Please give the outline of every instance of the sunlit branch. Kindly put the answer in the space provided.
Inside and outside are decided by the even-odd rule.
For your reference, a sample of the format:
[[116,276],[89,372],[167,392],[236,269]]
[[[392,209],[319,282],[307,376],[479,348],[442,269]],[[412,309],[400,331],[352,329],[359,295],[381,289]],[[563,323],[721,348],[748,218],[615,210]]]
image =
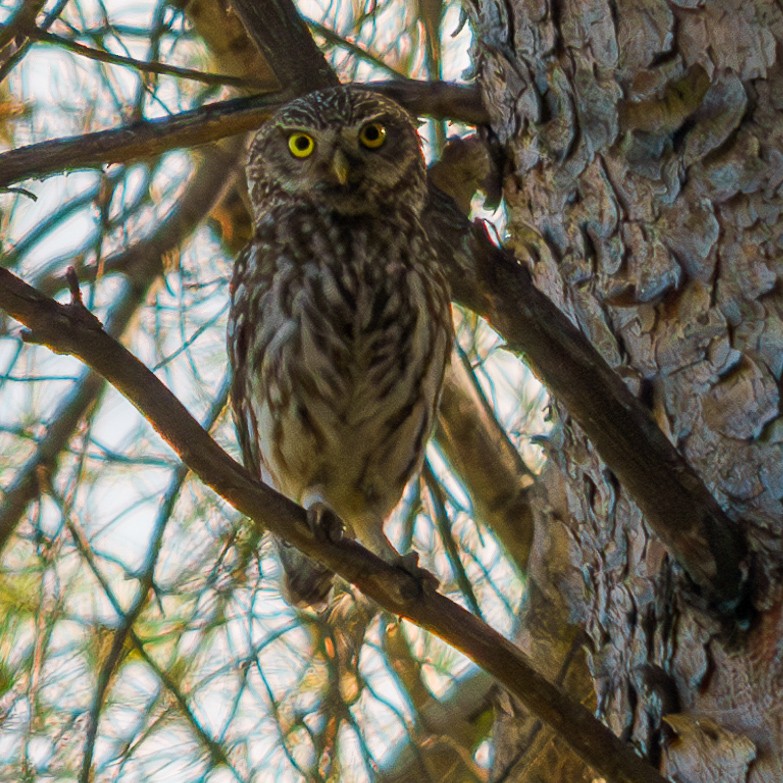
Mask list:
[[75,275],[71,279],[72,302],[63,305],[42,295],[10,272],[0,268],[0,306],[30,330],[26,340],[46,345],[58,353],[71,353],[108,379],[142,414],[199,478],[239,511],[324,564],[389,611],[409,619],[444,640],[486,670],[539,717],[553,727],[585,761],[610,780],[619,783],[663,783],[663,778],[595,717],[536,672],[518,648],[469,612],[402,570],[388,564],[353,540],[319,540],[306,522],[306,511],[255,479],[215,443],[175,397],[142,363],[104,331],[99,321],[81,304]]

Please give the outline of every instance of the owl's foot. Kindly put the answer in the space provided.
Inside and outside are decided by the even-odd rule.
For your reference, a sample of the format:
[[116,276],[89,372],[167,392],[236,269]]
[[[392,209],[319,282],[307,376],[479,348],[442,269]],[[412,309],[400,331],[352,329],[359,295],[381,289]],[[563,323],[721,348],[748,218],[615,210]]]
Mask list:
[[[421,592],[426,593],[436,592],[439,586],[439,580],[429,571],[418,565],[419,555],[416,551],[411,551],[406,554],[402,555],[396,550],[382,531],[382,526],[365,526],[363,530],[364,534],[360,539],[369,549],[378,555],[389,565],[399,568],[414,578],[419,585]],[[404,596],[409,599],[416,596]]]
[[328,540],[334,542],[341,540],[344,532],[344,526],[342,521],[333,510],[327,504],[322,501],[316,501],[307,507],[307,517],[308,525],[316,539],[321,540]]
[[397,566],[410,575],[420,583],[423,592],[428,593],[436,592],[439,587],[439,581],[435,575],[428,570],[423,568],[418,565],[419,555],[416,551],[412,551],[404,555],[398,555]]

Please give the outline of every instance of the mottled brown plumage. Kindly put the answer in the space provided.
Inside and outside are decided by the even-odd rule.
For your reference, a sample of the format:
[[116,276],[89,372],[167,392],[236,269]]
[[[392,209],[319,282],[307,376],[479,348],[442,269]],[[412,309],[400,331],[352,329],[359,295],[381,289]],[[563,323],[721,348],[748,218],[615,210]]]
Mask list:
[[[345,522],[349,533],[390,562],[400,559],[382,531],[384,521],[398,501],[407,481],[421,465],[425,444],[432,429],[452,334],[447,287],[421,221],[426,195],[426,175],[417,134],[410,116],[393,101],[363,90],[341,87],[312,94],[287,105],[259,131],[250,149],[247,173],[255,224],[255,238],[237,261],[232,282],[229,346],[234,373],[233,407],[246,465],[307,509],[313,526],[331,509]],[[330,589],[331,573],[280,541],[288,598],[298,604],[321,603]]]

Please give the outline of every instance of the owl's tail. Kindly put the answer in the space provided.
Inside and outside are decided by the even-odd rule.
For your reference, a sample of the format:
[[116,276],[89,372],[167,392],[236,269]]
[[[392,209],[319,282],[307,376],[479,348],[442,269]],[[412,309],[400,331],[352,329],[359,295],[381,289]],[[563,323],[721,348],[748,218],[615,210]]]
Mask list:
[[276,538],[277,547],[284,573],[283,584],[283,592],[286,599],[291,605],[301,607],[310,606],[317,609],[324,608],[328,603],[328,597],[332,587],[334,575],[331,571],[316,561],[308,557],[284,540]]

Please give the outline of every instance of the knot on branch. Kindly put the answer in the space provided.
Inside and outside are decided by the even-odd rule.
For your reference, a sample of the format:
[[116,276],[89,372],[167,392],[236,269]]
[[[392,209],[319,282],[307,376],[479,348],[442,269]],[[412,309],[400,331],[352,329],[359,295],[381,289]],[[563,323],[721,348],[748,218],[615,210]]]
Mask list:
[[71,348],[63,343],[74,330],[84,328],[94,331],[103,331],[103,323],[85,306],[81,293],[77,273],[73,266],[69,266],[65,275],[71,297],[70,302],[62,304],[53,301],[32,289],[25,291],[26,298],[38,305],[41,310],[48,310],[50,317],[45,322],[40,320],[33,326],[22,331],[22,341],[34,344],[45,344],[56,352],[69,353]]

